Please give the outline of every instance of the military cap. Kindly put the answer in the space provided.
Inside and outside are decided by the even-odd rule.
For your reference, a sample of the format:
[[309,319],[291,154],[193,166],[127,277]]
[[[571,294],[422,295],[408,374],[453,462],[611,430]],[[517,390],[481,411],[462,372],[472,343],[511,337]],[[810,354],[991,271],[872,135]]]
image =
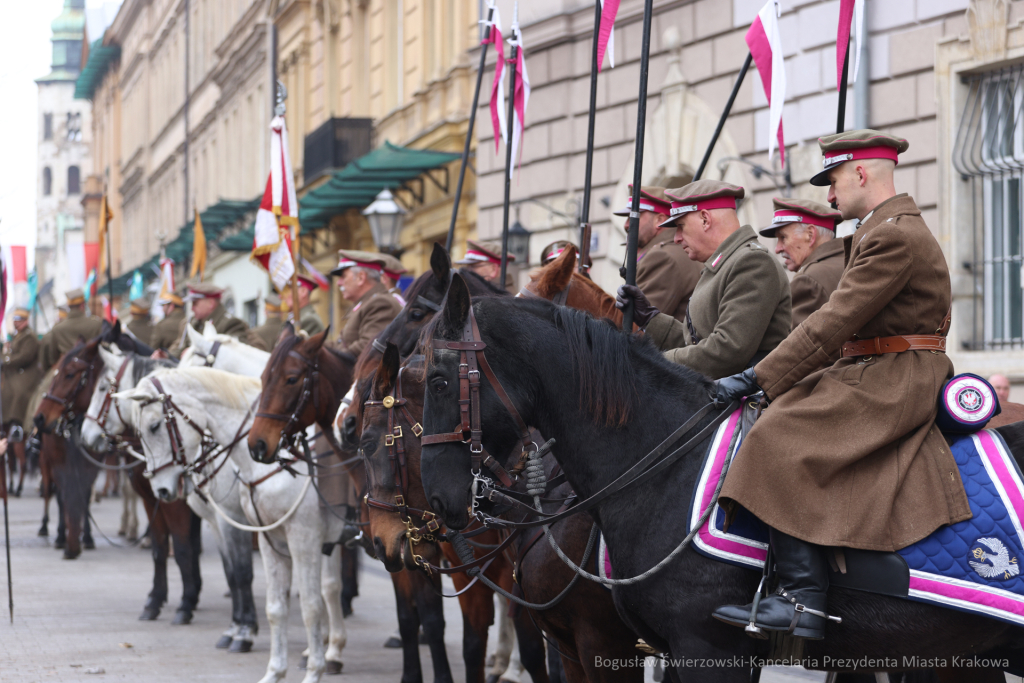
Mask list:
[[279,312],[281,309],[281,300],[278,295],[271,293],[264,296],[264,303],[265,309],[269,311]]
[[[501,254],[479,242],[472,240],[467,240],[467,249],[464,258],[454,262],[457,265],[469,265],[488,262],[496,264],[501,264]],[[515,255],[510,252],[507,255],[507,262],[515,262]]]
[[405,268],[400,260],[394,256],[390,254],[381,253],[380,256],[384,263],[383,267],[385,275],[396,281],[400,279],[403,274],[408,273],[408,269]]
[[869,129],[861,129],[822,137],[817,140],[823,156],[823,170],[811,178],[810,183],[816,186],[830,186],[828,172],[846,161],[864,159],[889,159],[898,164],[898,154],[905,152],[910,147],[907,140]]
[[145,297],[141,297],[130,301],[130,314],[140,316],[149,314],[151,307],[150,301]]
[[[653,186],[641,186],[639,207],[640,211],[645,211],[657,213],[667,216],[670,216],[671,201],[666,195],[665,188]],[[627,201],[626,207],[620,210],[611,212],[614,216],[629,216],[631,211],[633,185],[629,184],[630,197]]]
[[775,237],[778,230],[788,224],[797,223],[807,224],[828,229],[834,232],[837,224],[843,220],[840,212],[820,203],[808,200],[773,197],[774,215],[771,225],[759,231],[762,236],[769,237]]
[[319,283],[316,280],[309,276],[304,274],[299,274],[297,277],[297,284],[310,292],[314,291],[319,287]]
[[345,270],[351,267],[360,267],[383,272],[385,263],[380,253],[355,250],[338,250],[339,261],[337,266],[330,273],[330,275],[340,276]]
[[16,307],[13,311],[12,316],[14,320],[21,321],[29,319],[30,312],[27,308],[23,307]]
[[163,290],[158,296],[156,300],[157,304],[162,306],[168,304],[173,304],[177,306],[183,306],[184,302],[183,298],[185,294],[184,287],[179,287],[177,291],[173,292]]
[[68,306],[74,306],[83,305],[85,302],[85,295],[83,289],[78,288],[65,292]]
[[565,249],[570,246],[574,246],[572,242],[565,240],[559,240],[545,246],[541,253],[541,265],[546,265],[559,257]]
[[671,226],[679,218],[688,213],[692,212],[725,208],[736,210],[736,201],[744,197],[744,188],[717,180],[701,180],[689,184],[681,188],[670,190],[666,190],[665,194],[671,201],[670,218],[658,227]]
[[201,282],[187,285],[188,294],[183,299],[187,301],[192,301],[209,298],[216,299],[220,299],[225,290],[211,283],[207,282]]

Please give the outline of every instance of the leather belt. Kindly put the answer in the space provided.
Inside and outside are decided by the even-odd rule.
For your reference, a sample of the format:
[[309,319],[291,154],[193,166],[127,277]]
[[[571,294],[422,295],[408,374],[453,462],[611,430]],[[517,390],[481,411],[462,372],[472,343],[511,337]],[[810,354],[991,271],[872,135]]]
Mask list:
[[925,350],[946,353],[946,337],[942,335],[901,335],[849,341],[842,346],[842,357],[853,357],[891,353],[899,353],[911,350]]

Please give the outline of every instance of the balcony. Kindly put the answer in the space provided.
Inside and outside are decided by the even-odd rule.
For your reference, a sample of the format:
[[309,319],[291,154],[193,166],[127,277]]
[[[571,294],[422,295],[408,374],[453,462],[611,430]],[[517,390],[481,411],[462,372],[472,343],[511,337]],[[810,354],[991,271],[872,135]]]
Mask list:
[[324,175],[340,169],[356,159],[368,153],[372,149],[373,120],[368,118],[332,118],[311,133],[305,136],[303,166],[304,184],[308,185]]

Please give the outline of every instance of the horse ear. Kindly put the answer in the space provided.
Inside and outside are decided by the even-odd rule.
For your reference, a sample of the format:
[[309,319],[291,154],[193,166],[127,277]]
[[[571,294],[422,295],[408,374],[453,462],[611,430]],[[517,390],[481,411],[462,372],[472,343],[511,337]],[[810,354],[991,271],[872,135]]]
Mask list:
[[122,333],[121,323],[120,319],[116,319],[113,325],[111,332],[111,337],[110,341],[116,343],[119,339]]
[[441,324],[441,332],[444,337],[456,339],[460,336],[467,320],[472,303],[468,286],[462,276],[458,273],[454,273],[445,299]]
[[386,396],[395,384],[401,361],[397,346],[389,341],[374,376],[374,395],[381,397]]
[[286,322],[283,326],[275,345],[279,345],[284,340],[291,337],[295,334],[293,326],[291,322]]
[[576,255],[577,251],[574,245],[568,245],[555,260],[551,267],[554,274],[554,279],[553,283],[557,286],[557,291],[563,291],[570,281],[577,265]]
[[216,337],[217,333],[216,329],[214,325],[211,321],[207,320],[204,325],[203,330],[203,337],[208,339],[212,339]]
[[308,338],[304,343],[304,349],[316,353],[319,351],[327,337],[330,329],[328,325],[323,331]]
[[103,361],[105,366],[112,367],[117,364],[121,357],[101,345],[99,348],[99,352],[100,356]]
[[435,241],[430,260],[431,269],[436,280],[441,283],[447,283],[449,279],[451,271],[451,261],[450,256],[445,248]]
[[206,339],[203,335],[196,331],[192,325],[186,323],[185,330],[191,345],[191,346],[196,348],[197,352],[200,351],[205,354],[207,348]]
[[150,401],[157,400],[158,397],[154,394],[143,390],[139,388],[134,388],[119,392],[112,395],[112,398],[117,400],[132,401]]

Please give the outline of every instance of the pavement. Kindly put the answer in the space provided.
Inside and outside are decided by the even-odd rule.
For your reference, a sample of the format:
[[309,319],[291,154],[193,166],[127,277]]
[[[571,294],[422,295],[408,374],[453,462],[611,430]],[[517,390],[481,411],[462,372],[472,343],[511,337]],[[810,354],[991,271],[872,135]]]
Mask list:
[[[14,624],[7,619],[5,553],[0,549],[0,682],[92,682],[122,680],[150,683],[190,681],[257,681],[264,675],[269,654],[269,633],[264,610],[265,583],[262,563],[256,557],[253,589],[262,626],[251,653],[234,655],[213,646],[230,621],[230,599],[224,595],[228,588],[212,534],[204,523],[201,600],[191,625],[173,627],[170,622],[181,593],[181,580],[173,561],[169,562],[169,600],[158,620],[144,623],[137,619],[151,586],[153,564],[149,552],[135,547],[117,547],[125,542],[116,535],[121,506],[121,499],[105,499],[92,507],[96,548],[69,562],[50,546],[53,540],[36,537],[43,509],[34,480],[26,482],[24,498],[10,498],[11,555],[14,595]],[[343,680],[373,683],[398,683],[401,676],[401,651],[381,647],[396,628],[393,588],[387,573],[374,560],[363,558],[359,597],[354,601],[354,614],[346,620],[347,640],[342,678],[324,677],[324,681]],[[456,599],[445,603],[447,652],[456,682],[466,680],[461,658],[462,619]],[[288,632],[290,669],[285,680],[300,681],[304,673],[294,666],[306,644],[298,601],[293,599]],[[824,674],[796,669],[765,670],[762,683],[803,683],[824,681]],[[430,654],[427,646],[419,648],[426,680],[431,680]],[[496,628],[492,628],[490,646],[496,641]],[[454,591],[446,578],[445,592]],[[652,669],[647,669],[647,681],[652,681]],[[140,505],[140,523],[146,519]]]

